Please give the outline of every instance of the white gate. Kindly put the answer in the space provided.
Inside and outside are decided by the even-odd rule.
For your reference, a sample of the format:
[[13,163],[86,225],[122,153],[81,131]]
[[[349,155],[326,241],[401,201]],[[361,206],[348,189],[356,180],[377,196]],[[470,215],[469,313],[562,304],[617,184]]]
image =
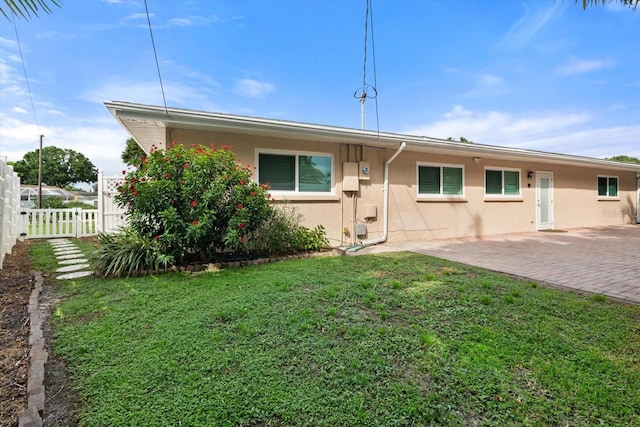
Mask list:
[[70,208],[72,209],[24,209],[20,211],[22,223],[20,237],[25,238],[81,237],[90,236],[98,234],[98,210],[92,209]]
[[98,177],[98,209],[100,213],[99,224],[100,231],[104,233],[114,232],[118,227],[126,225],[125,216],[125,210],[117,205],[115,201],[114,196],[118,194],[117,187],[122,183],[123,177],[105,177],[100,173]]

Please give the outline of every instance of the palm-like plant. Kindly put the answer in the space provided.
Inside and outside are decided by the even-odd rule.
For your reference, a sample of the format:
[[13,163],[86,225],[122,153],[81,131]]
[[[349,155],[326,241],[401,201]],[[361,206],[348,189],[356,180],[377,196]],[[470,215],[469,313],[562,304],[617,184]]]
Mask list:
[[[640,3],[640,0],[582,0],[583,9],[585,9],[589,6],[595,6],[599,4],[599,3],[606,4],[607,2],[620,3],[631,8],[631,9],[636,10],[636,9]],[[579,0],[576,0],[577,4]]]
[[26,20],[32,19],[32,16],[38,17],[40,12],[44,12],[48,14],[52,13],[52,10],[51,6],[61,7],[61,0],[4,0],[5,7],[0,7],[0,11],[7,19],[11,20],[10,16],[12,15],[21,17]]

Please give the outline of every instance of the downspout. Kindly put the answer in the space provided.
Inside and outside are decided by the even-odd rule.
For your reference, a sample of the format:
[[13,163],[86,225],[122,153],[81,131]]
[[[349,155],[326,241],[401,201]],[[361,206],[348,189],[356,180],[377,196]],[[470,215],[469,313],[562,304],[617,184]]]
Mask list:
[[388,222],[389,200],[389,164],[404,150],[406,146],[406,142],[402,142],[402,143],[396,152],[392,156],[390,159],[385,162],[384,167],[384,185],[383,190],[384,194],[383,207],[383,233],[381,237],[374,239],[366,240],[359,243],[362,245],[367,246],[385,242],[388,236]]

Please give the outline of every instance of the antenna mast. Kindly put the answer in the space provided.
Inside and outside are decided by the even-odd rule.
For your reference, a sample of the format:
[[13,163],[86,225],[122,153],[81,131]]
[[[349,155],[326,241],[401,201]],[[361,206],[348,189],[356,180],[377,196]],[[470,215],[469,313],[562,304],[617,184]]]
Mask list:
[[[373,34],[373,17],[371,0],[366,0],[365,28],[364,47],[363,81],[362,87],[358,89],[354,92],[354,98],[359,99],[360,104],[361,122],[361,129],[365,130],[365,103],[367,98],[376,99],[376,118],[377,116],[377,90],[375,86],[376,82],[375,57],[375,48]],[[373,62],[374,82],[373,86],[367,83],[366,75],[367,69],[367,49],[369,30],[369,23],[371,23],[371,38]],[[368,93],[369,90],[373,93]]]

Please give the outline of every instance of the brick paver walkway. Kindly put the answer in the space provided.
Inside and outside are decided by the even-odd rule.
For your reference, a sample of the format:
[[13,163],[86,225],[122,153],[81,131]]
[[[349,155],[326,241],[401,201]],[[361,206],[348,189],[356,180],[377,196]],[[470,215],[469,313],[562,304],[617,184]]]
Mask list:
[[613,227],[571,229],[566,232],[542,232],[506,235],[485,238],[481,240],[465,239],[393,243],[366,248],[358,253],[369,253],[404,250],[425,254],[505,273],[528,278],[555,286],[573,289],[584,292],[601,294],[640,305],[640,225],[626,225]]

